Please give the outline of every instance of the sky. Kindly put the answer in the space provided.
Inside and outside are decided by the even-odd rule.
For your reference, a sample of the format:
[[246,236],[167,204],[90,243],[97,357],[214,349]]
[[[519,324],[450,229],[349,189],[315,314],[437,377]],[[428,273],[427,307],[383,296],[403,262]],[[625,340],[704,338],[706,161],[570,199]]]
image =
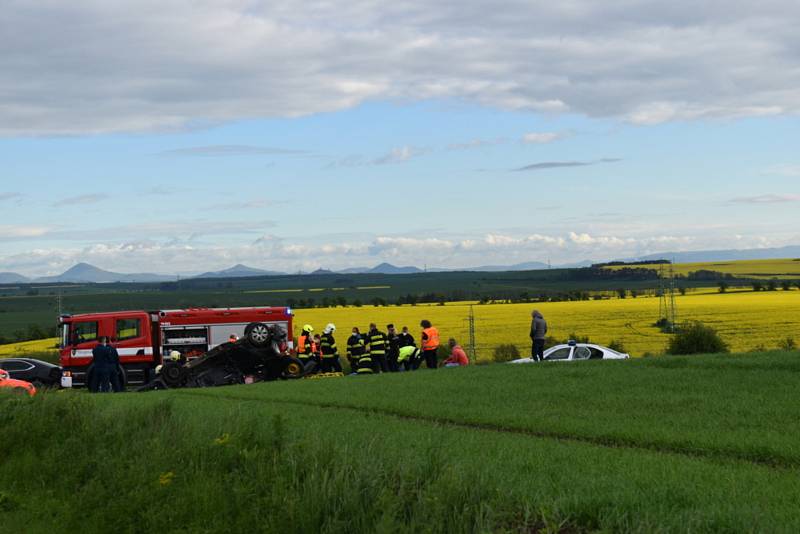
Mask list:
[[34,277],[59,273],[81,260],[117,272],[195,273],[237,265],[292,272],[392,264],[451,268],[539,261],[557,264],[627,258],[668,251],[774,247],[800,243],[800,31],[800,4],[794,1],[583,1],[290,1],[9,1],[0,13],[0,268]]

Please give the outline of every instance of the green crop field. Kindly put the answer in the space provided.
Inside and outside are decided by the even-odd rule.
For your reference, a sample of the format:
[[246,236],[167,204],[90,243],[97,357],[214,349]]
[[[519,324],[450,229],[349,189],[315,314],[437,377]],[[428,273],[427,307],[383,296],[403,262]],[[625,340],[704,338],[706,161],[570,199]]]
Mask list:
[[797,392],[800,388],[800,351],[751,354],[656,358],[615,362],[592,361],[573,364],[498,365],[365,377],[269,383],[224,388],[92,396],[83,392],[48,393],[32,399],[0,395],[0,526],[7,532],[253,532],[797,532],[800,528],[800,424],[797,414]]
[[[800,278],[800,259],[768,259],[764,260],[747,260],[689,263],[680,263],[672,265],[673,274],[686,275],[699,271],[713,271],[726,274],[730,274],[737,278],[756,279],[769,279],[773,278],[780,279],[796,280]],[[660,265],[643,264],[641,265],[619,265],[605,267],[611,270],[619,270],[625,268],[652,269],[659,270]],[[664,273],[668,272],[670,265],[663,265]]]

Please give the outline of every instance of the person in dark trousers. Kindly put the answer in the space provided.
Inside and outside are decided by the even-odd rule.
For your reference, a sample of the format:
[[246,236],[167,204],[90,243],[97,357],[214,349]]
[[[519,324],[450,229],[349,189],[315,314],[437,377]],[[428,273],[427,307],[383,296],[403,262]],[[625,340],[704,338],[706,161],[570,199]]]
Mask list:
[[331,323],[326,326],[320,339],[321,362],[322,370],[324,373],[334,372],[342,373],[342,367],[339,358],[338,349],[333,334],[335,330],[335,325]]
[[401,346],[401,338],[394,325],[388,323],[387,328],[388,347],[387,354],[387,363],[390,372],[396,372],[400,371],[398,363],[399,350]]
[[[422,320],[420,324],[423,330],[421,335],[422,353],[428,369],[436,369],[438,366],[438,358],[437,354],[440,343],[438,329],[432,326],[431,322],[427,320]],[[419,368],[420,362],[418,362],[414,368],[415,369]]]
[[531,358],[535,361],[542,361],[543,357],[545,340],[547,331],[547,324],[541,313],[537,310],[532,310],[532,319],[530,333],[530,337],[532,340],[532,353]]
[[386,334],[378,330],[375,323],[371,323],[369,332],[367,336],[367,349],[372,360],[374,371],[377,373],[389,371],[386,358],[388,339]]
[[99,340],[99,344],[92,350],[93,358],[93,362],[91,376],[89,382],[89,387],[91,392],[118,392],[122,391],[122,386],[119,374],[119,358],[117,350],[108,344],[108,337],[102,336]]
[[347,358],[351,369],[351,373],[356,373],[358,369],[358,362],[365,352],[365,342],[358,327],[353,327],[352,334],[348,339],[347,344]]
[[410,334],[407,326],[403,326],[400,335],[400,347],[409,346],[415,346],[415,341],[414,337]]

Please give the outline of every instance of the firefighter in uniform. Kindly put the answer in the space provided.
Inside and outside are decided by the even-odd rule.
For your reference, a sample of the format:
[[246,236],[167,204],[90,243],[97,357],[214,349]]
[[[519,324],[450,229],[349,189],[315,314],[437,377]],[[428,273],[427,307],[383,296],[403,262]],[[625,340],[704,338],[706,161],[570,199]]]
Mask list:
[[[440,342],[438,329],[432,326],[431,322],[427,320],[422,320],[420,325],[423,329],[421,337],[422,341],[422,354],[426,364],[429,369],[436,369],[438,365],[437,353]],[[413,368],[417,369],[421,363],[421,359]]]
[[313,353],[313,339],[311,334],[313,331],[313,327],[308,324],[304,325],[300,336],[298,339],[298,343],[296,351],[298,359],[306,366],[310,362],[312,361]]
[[368,337],[368,351],[372,359],[373,366],[376,373],[384,372],[388,372],[388,367],[386,358],[386,354],[388,343],[388,339],[386,334],[378,330],[376,324],[371,323]]
[[333,334],[335,330],[335,325],[331,323],[326,326],[320,339],[321,365],[323,372],[342,372],[342,367],[339,358],[338,349]]
[[387,338],[388,342],[387,359],[388,367],[390,372],[396,372],[400,371],[398,363],[399,350],[402,345],[402,341],[401,337],[398,333],[393,324],[387,324]]
[[353,327],[352,334],[349,338],[347,344],[347,358],[350,364],[351,372],[354,373],[358,372],[360,358],[365,354],[365,342],[357,327]]

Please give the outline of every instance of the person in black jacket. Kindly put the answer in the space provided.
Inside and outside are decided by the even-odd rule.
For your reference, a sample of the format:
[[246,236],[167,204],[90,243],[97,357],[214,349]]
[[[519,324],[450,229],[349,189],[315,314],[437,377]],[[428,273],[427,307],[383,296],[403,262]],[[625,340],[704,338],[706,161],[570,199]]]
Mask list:
[[333,372],[342,373],[342,368],[339,359],[339,354],[333,334],[335,330],[335,324],[329,323],[325,328],[320,339],[320,346],[322,371],[326,373]]
[[378,330],[376,324],[371,323],[369,332],[367,336],[367,348],[372,360],[375,373],[388,372],[388,367],[386,357],[388,339],[386,334]]
[[122,386],[119,374],[119,356],[117,350],[108,344],[109,340],[107,336],[102,336],[99,340],[99,344],[92,349],[93,361],[91,375],[89,381],[89,389],[93,392],[107,392],[111,391],[118,392],[122,391]]
[[347,358],[351,369],[351,373],[356,373],[358,369],[358,363],[364,354],[365,352],[365,340],[361,335],[358,327],[353,327],[352,333],[347,342]]
[[387,331],[388,346],[387,353],[387,363],[390,372],[399,372],[399,367],[398,362],[399,350],[401,346],[401,338],[393,324],[387,324]]
[[400,347],[409,346],[415,346],[415,341],[413,336],[411,335],[407,326],[403,326],[400,335]]

